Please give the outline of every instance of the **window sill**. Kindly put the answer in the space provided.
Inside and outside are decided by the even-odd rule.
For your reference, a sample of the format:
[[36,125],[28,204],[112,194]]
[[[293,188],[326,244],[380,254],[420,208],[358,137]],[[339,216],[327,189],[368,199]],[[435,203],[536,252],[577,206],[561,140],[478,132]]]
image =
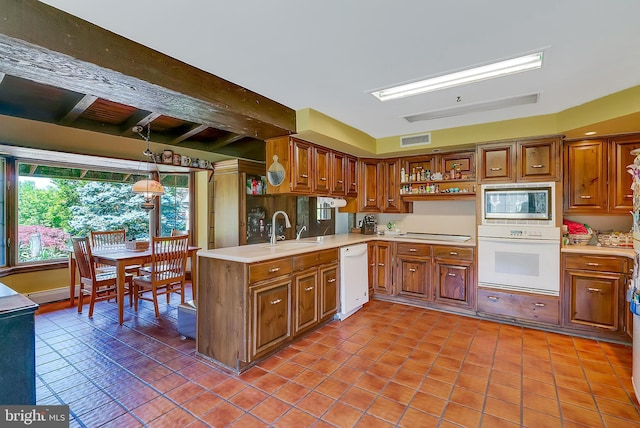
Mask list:
[[35,264],[15,266],[0,268],[0,278],[16,274],[26,273],[68,268],[68,261],[61,261],[57,260],[57,261],[46,262]]

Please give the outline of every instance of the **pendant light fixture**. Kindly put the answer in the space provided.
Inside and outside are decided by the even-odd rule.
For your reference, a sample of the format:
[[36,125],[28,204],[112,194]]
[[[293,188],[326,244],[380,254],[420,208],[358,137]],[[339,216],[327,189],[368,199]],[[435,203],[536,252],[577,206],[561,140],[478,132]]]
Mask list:
[[[137,181],[133,184],[132,191],[143,195],[145,201],[141,205],[141,209],[150,210],[154,208],[153,198],[156,196],[162,196],[165,192],[164,188],[160,182],[152,179],[145,179]],[[147,124],[146,129],[146,135],[141,132],[145,129],[141,126],[136,126],[131,129],[142,137],[146,142],[146,148],[143,154],[154,162],[155,169],[159,177],[159,171],[152,152],[151,153],[149,140],[150,134],[150,124]]]

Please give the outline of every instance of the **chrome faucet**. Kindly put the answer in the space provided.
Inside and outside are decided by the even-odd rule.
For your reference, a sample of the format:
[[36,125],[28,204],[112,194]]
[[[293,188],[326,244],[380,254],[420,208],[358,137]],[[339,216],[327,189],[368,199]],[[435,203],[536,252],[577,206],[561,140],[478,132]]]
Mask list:
[[287,214],[283,211],[277,211],[273,214],[272,221],[270,243],[271,245],[275,245],[277,240],[276,235],[276,218],[278,214],[282,214],[284,216],[285,220],[286,227],[289,228],[291,227],[291,224]]
[[306,230],[306,225],[303,225],[299,231],[298,232],[296,236],[296,240],[300,240],[301,235],[304,230]]

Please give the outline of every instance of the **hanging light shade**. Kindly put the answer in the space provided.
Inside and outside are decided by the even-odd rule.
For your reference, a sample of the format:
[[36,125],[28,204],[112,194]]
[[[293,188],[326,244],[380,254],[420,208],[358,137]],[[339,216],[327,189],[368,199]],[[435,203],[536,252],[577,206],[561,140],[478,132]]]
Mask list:
[[[145,202],[141,204],[141,207],[146,210],[150,210],[154,208],[153,198],[156,196],[162,196],[165,192],[164,188],[160,182],[152,179],[143,179],[133,183],[132,192],[135,193],[142,194],[145,200]],[[149,146],[150,125],[148,123],[147,128],[147,134],[143,135],[141,131],[144,128],[137,126],[132,130],[143,137],[147,144],[146,150],[142,153],[153,160],[157,172],[158,169],[155,160]]]

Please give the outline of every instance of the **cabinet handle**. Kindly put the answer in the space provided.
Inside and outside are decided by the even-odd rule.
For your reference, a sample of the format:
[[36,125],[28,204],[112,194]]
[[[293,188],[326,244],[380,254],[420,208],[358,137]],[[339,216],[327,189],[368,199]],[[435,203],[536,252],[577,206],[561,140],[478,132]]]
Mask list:
[[410,247],[409,252],[417,252],[417,249],[413,248],[411,248]]
[[283,301],[281,300],[283,299],[278,298],[280,299],[272,300],[270,303],[273,305],[277,304]]
[[314,290],[313,289],[314,287],[312,286],[308,286],[310,287],[307,287],[303,290],[308,291]]
[[501,167],[494,167],[490,168],[490,171],[498,171],[502,169]]
[[624,195],[625,198],[631,198],[634,196],[631,194],[627,194],[629,195]]
[[337,183],[342,184],[343,184],[343,180],[337,180]]
[[380,267],[384,267],[386,265],[383,263],[378,263],[379,268]]
[[585,264],[588,266],[594,266],[596,267],[601,265],[598,263],[593,262],[589,262]]
[[366,201],[371,202],[375,202],[375,199],[371,198],[370,198]]
[[278,267],[273,267],[275,268],[270,268],[268,271],[269,273],[273,273],[278,271],[281,269]]
[[351,186],[355,187],[354,188],[358,185],[354,182],[350,184],[352,185]]
[[583,199],[590,199],[593,197],[590,195],[584,195],[579,198]]
[[453,256],[457,256],[458,254],[458,252],[452,251],[448,253]]
[[447,273],[448,276],[453,277],[458,276],[454,273]]
[[586,289],[590,292],[602,292],[602,289],[598,288],[594,288],[590,287]]
[[495,302],[499,301],[499,297],[495,296],[487,296],[487,300],[488,299],[494,302]]
[[336,282],[336,278],[330,278],[332,279],[328,279],[327,282],[328,283],[332,283]]
[[546,305],[547,304],[536,302],[538,303],[534,303],[534,306],[539,307],[545,307]]
[[373,267],[375,266],[375,263],[371,263],[370,266]]
[[300,174],[300,177],[303,178],[308,178],[308,175],[306,174]]
[[387,202],[392,202],[395,200],[391,198],[392,199],[388,199]]
[[320,181],[327,181],[327,178],[325,177],[320,177]]
[[416,269],[415,268],[411,268],[410,267],[409,272],[416,272]]
[[539,164],[537,165],[531,165],[531,168],[543,168],[544,165]]

